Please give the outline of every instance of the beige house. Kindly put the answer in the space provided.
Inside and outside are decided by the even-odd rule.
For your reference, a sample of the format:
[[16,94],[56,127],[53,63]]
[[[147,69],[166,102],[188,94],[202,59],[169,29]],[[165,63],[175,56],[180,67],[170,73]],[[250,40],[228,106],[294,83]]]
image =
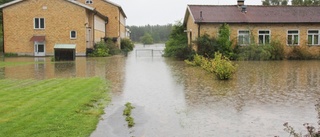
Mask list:
[[293,47],[298,46],[305,49],[314,55],[320,55],[320,6],[262,6],[244,5],[244,0],[238,0],[238,5],[188,5],[187,8],[184,20],[184,24],[187,28],[186,32],[188,36],[188,43],[192,45],[195,50],[197,50],[197,46],[191,42],[195,40],[200,36],[206,34],[210,35],[212,37],[217,37],[219,28],[222,24],[226,23],[230,25],[231,33],[230,40],[232,40],[234,45],[246,46],[253,42],[261,45],[268,44],[272,41],[278,41],[285,45],[285,53],[287,54],[292,51]]
[[85,56],[87,49],[92,49],[95,43],[101,41],[102,38],[109,37],[115,39],[119,46],[121,38],[125,38],[126,32],[125,26],[126,16],[124,12],[120,6],[107,0],[14,0],[14,1],[1,5],[0,4],[0,9],[2,9],[3,15],[4,50],[5,53],[16,53],[19,55],[42,56],[51,56],[55,54],[66,55]]

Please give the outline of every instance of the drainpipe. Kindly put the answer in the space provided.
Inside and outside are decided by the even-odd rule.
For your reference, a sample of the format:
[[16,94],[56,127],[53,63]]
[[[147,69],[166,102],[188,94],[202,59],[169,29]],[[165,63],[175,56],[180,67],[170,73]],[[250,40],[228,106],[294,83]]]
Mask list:
[[201,29],[201,25],[202,24],[198,23],[198,37],[199,39],[201,32],[200,34]]
[[4,36],[5,36],[4,33],[4,22],[3,18],[4,20],[3,15],[3,10],[1,11],[2,17],[2,26],[3,38],[2,36],[3,40],[2,42],[3,46],[2,44],[3,52],[2,50],[4,56],[5,51],[4,42],[5,44],[4,39],[5,41]]

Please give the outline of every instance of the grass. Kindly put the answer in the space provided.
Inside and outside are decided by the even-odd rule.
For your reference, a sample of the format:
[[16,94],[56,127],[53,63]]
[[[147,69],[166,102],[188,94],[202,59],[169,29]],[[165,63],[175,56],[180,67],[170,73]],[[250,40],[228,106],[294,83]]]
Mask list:
[[123,115],[127,117],[125,119],[128,123],[128,127],[133,127],[135,125],[134,120],[134,119],[135,118],[131,117],[131,113],[132,109],[136,108],[134,107],[133,107],[131,103],[127,102],[125,105],[125,109],[123,111]]
[[[35,62],[1,62],[0,60],[0,69],[2,67],[6,67],[19,66],[23,65],[36,64]],[[43,63],[42,61],[41,63],[37,63],[39,64]]]
[[20,80],[4,79],[0,80],[0,135],[7,136],[21,137],[30,136],[36,137],[65,136],[72,137],[85,136],[89,136],[94,129],[95,129],[101,114],[103,114],[103,109],[110,100],[106,81],[96,77],[94,78],[70,78],[60,79],[36,80]]

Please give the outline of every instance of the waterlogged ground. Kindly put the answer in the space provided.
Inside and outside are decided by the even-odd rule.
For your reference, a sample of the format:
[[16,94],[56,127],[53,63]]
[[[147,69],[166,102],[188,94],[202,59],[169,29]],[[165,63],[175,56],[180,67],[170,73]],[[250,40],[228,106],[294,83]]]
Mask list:
[[[29,78],[44,79],[58,77],[88,77],[99,76],[108,79],[112,85],[112,102],[105,110],[106,114],[102,116],[97,128],[90,136],[95,137],[117,137],[122,136],[151,137],[183,137],[188,136],[192,137],[231,136],[247,137],[268,136],[290,136],[283,129],[283,123],[287,122],[299,132],[306,133],[302,123],[310,123],[317,127],[317,113],[315,109],[316,100],[320,98],[320,61],[250,61],[238,62],[238,71],[232,80],[226,81],[219,81],[212,75],[199,68],[187,66],[184,62],[161,57],[159,49],[163,49],[162,45],[144,46],[138,45],[136,49],[155,49],[152,57],[151,50],[136,50],[130,53],[127,57],[117,56],[105,58],[77,58],[75,62],[50,63],[50,58],[6,58],[0,60],[14,62],[28,61],[45,63],[0,68],[0,78],[29,79]],[[131,102],[135,108],[132,115],[136,124],[133,128],[127,128],[122,112],[125,102]]]

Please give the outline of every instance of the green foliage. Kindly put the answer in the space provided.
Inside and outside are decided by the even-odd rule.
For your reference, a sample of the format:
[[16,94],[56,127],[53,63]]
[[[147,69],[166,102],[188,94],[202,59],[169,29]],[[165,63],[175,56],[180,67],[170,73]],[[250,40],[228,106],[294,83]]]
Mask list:
[[237,46],[235,50],[237,60],[280,60],[284,59],[284,46],[278,41],[274,41],[267,45],[249,44],[251,45],[245,46]]
[[145,33],[149,33],[152,37],[155,43],[167,42],[166,41],[168,40],[170,33],[172,29],[172,24],[167,24],[169,25],[154,25],[136,26],[127,26],[131,32],[130,34],[130,38],[133,40],[131,41],[140,42],[140,37],[142,37]]
[[293,0],[291,1],[292,5],[301,5],[305,6],[316,5],[320,5],[320,0]]
[[152,36],[148,33],[145,33],[140,39],[143,44],[153,44],[153,40]]
[[215,56],[214,59],[209,59],[204,57],[200,55],[195,55],[193,61],[185,60],[186,63],[193,66],[199,66],[205,70],[211,73],[214,73],[218,79],[223,80],[227,80],[231,78],[232,76],[236,71],[236,65],[232,63],[229,59],[218,52],[216,52],[214,56]]
[[188,41],[187,34],[184,32],[185,28],[181,22],[177,22],[173,27],[169,40],[166,42],[166,46],[164,52],[164,56],[169,57],[175,57],[181,59],[189,59],[193,57],[194,52],[188,44]]
[[209,38],[211,37],[207,34],[205,34],[200,37],[198,37],[196,41],[195,41],[198,46],[198,54],[201,55],[211,58],[213,58],[215,53],[215,52],[219,52],[223,54],[225,56],[229,58],[232,58],[234,55],[232,46],[232,42],[230,40],[230,29],[229,25],[225,24],[223,24],[219,29],[219,35],[217,39],[213,37],[214,38]]
[[95,129],[100,117],[104,112],[103,110],[110,100],[110,97],[107,88],[106,80],[96,77],[94,78],[68,78],[58,79],[36,80],[29,79],[25,80],[16,80],[4,79],[0,80],[0,113],[1,111],[0,120],[0,135],[15,137],[42,136],[40,137],[57,136],[66,136],[70,137],[83,136],[89,136]]
[[215,53],[215,57],[212,62],[213,70],[213,71],[220,80],[226,80],[230,79],[232,75],[236,72],[236,65],[235,65],[227,58],[223,56],[222,55],[221,53],[217,52]]
[[281,60],[285,58],[284,44],[283,46],[281,43],[282,42],[275,40],[277,41],[272,41],[270,44],[271,48],[270,46],[269,51],[271,54],[271,58],[269,59],[274,60]]
[[108,50],[108,54],[112,55],[116,55],[121,53],[121,49],[119,49],[119,48],[115,42],[111,39],[109,39],[105,42],[106,44],[106,46]]
[[203,36],[197,38],[195,42],[196,42],[196,45],[198,45],[198,49],[197,54],[208,57],[209,58],[213,58],[214,56],[214,54],[217,50],[218,52],[218,43],[216,39],[214,38],[209,38],[211,37],[207,34],[206,34],[202,35]]
[[263,2],[262,0],[262,5],[268,5],[266,6],[273,5],[288,5],[288,0],[264,0]]
[[122,39],[121,42],[121,50],[125,52],[127,52],[132,51],[134,47],[134,43],[129,39],[125,38],[126,39]]
[[134,108],[130,102],[127,102],[125,105],[125,109],[123,111],[123,115],[127,117],[125,119],[128,123],[128,127],[130,127],[134,126],[135,122],[134,124],[134,118],[131,117],[131,112],[133,108],[134,110]]
[[94,47],[95,47],[92,53],[88,55],[91,57],[104,57],[109,56],[109,49],[107,47],[106,43],[103,41],[98,42],[100,43],[96,43]]
[[302,60],[311,59],[313,58],[310,52],[308,52],[306,48],[303,48],[299,46],[294,46],[291,52],[289,53],[287,58],[290,60]]
[[19,55],[16,53],[5,53],[4,56],[7,57],[17,57]]

